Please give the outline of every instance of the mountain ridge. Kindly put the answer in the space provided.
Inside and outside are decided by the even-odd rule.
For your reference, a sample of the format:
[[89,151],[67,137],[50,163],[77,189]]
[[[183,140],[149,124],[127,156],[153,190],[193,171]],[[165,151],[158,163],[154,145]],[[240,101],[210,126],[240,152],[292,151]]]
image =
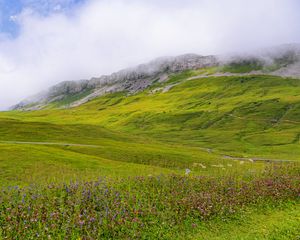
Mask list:
[[232,73],[264,74],[300,78],[300,44],[289,44],[263,50],[251,54],[221,56],[213,55],[204,56],[195,54],[186,54],[174,57],[161,57],[144,64],[141,64],[135,67],[121,70],[110,75],[104,75],[87,80],[71,81],[64,81],[32,97],[28,98],[14,106],[10,110],[37,110],[45,108],[53,104],[57,107],[64,108],[76,107],[104,94],[124,91],[133,94],[142,91],[157,82],[161,83],[167,81],[170,75],[187,70],[205,69],[214,68],[209,74],[219,74],[220,76]]

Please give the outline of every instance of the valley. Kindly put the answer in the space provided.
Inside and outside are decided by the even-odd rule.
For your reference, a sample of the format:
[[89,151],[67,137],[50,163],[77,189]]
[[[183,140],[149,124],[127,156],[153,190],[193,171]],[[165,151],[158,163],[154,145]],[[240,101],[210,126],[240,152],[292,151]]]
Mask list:
[[225,0],[138,0],[0,0],[0,240],[300,240],[300,1],[294,0]]
[[[146,216],[136,214],[146,227],[137,238],[154,238],[167,239],[171,236],[177,238],[219,239],[209,230],[220,227],[220,221],[237,217],[231,224],[222,225],[218,233],[224,239],[230,239],[228,231],[243,218],[253,221],[265,218],[263,212],[267,212],[268,205],[272,210],[273,222],[279,229],[276,239],[289,239],[285,236],[297,237],[299,233],[297,226],[299,199],[295,194],[299,191],[300,137],[300,81],[295,78],[256,74],[213,75],[211,67],[171,74],[166,81],[156,83],[134,94],[129,94],[125,91],[109,93],[91,100],[77,107],[65,108],[58,108],[60,101],[69,102],[68,98],[51,103],[42,109],[34,111],[9,111],[0,113],[0,178],[2,187],[22,186],[25,195],[29,194],[31,187],[42,189],[46,186],[55,186],[60,200],[64,201],[62,186],[70,185],[70,189],[78,181],[79,187],[74,190],[75,195],[85,191],[85,185],[96,195],[96,187],[93,182],[104,178],[108,188],[118,189],[123,197],[124,201],[134,201],[126,198],[126,192],[130,192],[143,202],[147,200],[142,192],[151,192],[153,198],[145,208],[159,204],[170,207],[152,216],[154,224],[149,224]],[[198,215],[190,204],[198,204],[196,199],[203,199],[196,190],[204,186],[208,180],[208,189],[202,191],[216,191],[216,199],[224,197],[225,212],[218,213],[218,202],[212,202],[212,212],[207,213],[210,217],[204,221],[205,215]],[[261,200],[257,200],[253,191],[245,198],[237,193],[236,200],[231,199],[226,190],[214,189],[218,185],[228,187],[231,178],[237,188],[241,184],[250,184],[249,188],[261,193]],[[257,225],[254,232],[246,237],[244,222],[236,231],[237,239],[250,239],[254,236],[264,239],[273,236],[271,232],[261,230],[265,225]],[[109,230],[114,221],[109,218],[103,228],[102,237],[122,238],[133,234],[127,231]],[[180,190],[178,199],[172,197],[166,202],[156,191],[167,195],[175,190],[173,180],[180,185],[183,178],[190,183],[189,188]],[[185,226],[171,220],[177,203],[189,198],[191,202],[182,203],[187,212],[180,216]],[[270,181],[274,189],[278,188],[278,196],[267,187],[257,188],[256,181],[262,181],[262,187]],[[51,236],[68,236],[68,232],[62,233],[54,229]],[[280,216],[284,216],[290,225],[280,225]],[[75,236],[83,236],[74,223]],[[155,180],[161,178],[167,183],[165,187]],[[17,196],[13,201],[18,201],[18,194],[10,191],[9,196]],[[28,199],[23,201],[27,204],[39,204]],[[236,201],[237,208],[231,209],[231,201]],[[161,221],[168,225],[158,231]],[[202,72],[211,72],[206,77],[201,76]],[[42,200],[51,205],[51,198]],[[86,206],[78,203],[81,212]],[[210,185],[210,181],[218,181],[217,185]],[[255,205],[262,212],[254,212]],[[171,233],[174,229],[178,229],[178,234]],[[64,207],[69,208],[68,202],[64,202]],[[69,99],[78,99],[70,94]],[[291,186],[289,193],[285,186]],[[287,230],[291,235],[282,234]],[[139,186],[140,177],[143,185]],[[228,215],[227,211],[236,212]],[[169,213],[164,217],[164,211]],[[112,211],[116,211],[111,204]]]

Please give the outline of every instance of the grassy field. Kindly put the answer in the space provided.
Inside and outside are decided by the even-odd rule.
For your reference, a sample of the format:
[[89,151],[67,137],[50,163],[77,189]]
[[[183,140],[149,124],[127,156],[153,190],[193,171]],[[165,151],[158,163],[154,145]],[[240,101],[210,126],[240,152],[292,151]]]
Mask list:
[[[0,113],[0,180],[2,189],[37,185],[39,190],[49,196],[48,202],[50,207],[55,193],[43,188],[52,184],[61,198],[61,183],[68,184],[72,181],[94,181],[99,178],[108,177],[111,182],[123,182],[137,189],[133,191],[142,202],[148,198],[142,194],[142,190],[152,192],[161,191],[171,198],[170,190],[149,182],[139,189],[136,184],[131,184],[128,178],[137,177],[151,178],[162,175],[169,181],[170,175],[180,177],[190,182],[191,191],[200,191],[196,180],[199,176],[219,179],[221,183],[232,177],[237,184],[250,179],[265,180],[265,169],[271,167],[285,169],[291,160],[294,165],[284,172],[294,181],[299,181],[300,140],[300,80],[270,76],[197,77],[205,70],[188,71],[172,76],[167,83],[158,83],[142,92],[134,95],[129,95],[125,92],[106,95],[93,100],[79,107],[68,109],[56,109],[64,103],[58,102],[54,103],[45,110],[26,112],[13,111]],[[255,211],[255,201],[245,202],[236,213],[222,215],[204,220],[198,215],[186,214],[182,216],[184,221],[173,223],[168,221],[177,211],[172,208],[166,217],[161,210],[160,216],[150,214],[158,224],[152,227],[148,220],[142,219],[146,230],[135,237],[152,239],[160,233],[164,238],[219,239],[297,239],[300,235],[297,226],[299,222],[299,188],[287,197],[288,188],[280,190],[278,201],[267,202],[264,198],[257,205],[261,211]],[[16,205],[1,210],[13,209],[22,199],[19,191],[10,199],[0,196],[1,202],[13,201]],[[134,232],[129,231],[129,225],[124,224],[124,229],[116,233],[115,237],[123,237],[134,238]],[[88,236],[88,232],[82,232],[79,225],[73,239],[85,235],[84,239],[96,239]],[[62,100],[69,103],[78,99],[78,95]],[[164,219],[170,228],[157,228]],[[27,198],[26,203],[38,208],[38,202],[30,202]],[[37,194],[26,190],[22,190],[28,197]],[[0,223],[4,224],[8,215],[3,214]],[[52,232],[51,238],[57,239],[58,233]],[[122,195],[132,190],[120,189]],[[175,206],[172,200],[162,203]],[[185,176],[186,169],[192,170],[189,176]],[[6,229],[2,237],[7,236],[10,231]],[[283,217],[289,224],[281,224]],[[206,73],[211,74],[214,70],[209,68]],[[180,195],[180,201],[188,195]],[[252,229],[248,229],[251,223],[255,224]],[[233,231],[236,238],[230,238]],[[66,209],[66,214],[74,215]],[[38,233],[43,229],[35,228]],[[160,194],[158,200],[163,201]],[[107,233],[104,237],[112,237]],[[128,204],[130,209],[135,206]],[[85,206],[80,202],[80,208]],[[120,235],[123,230],[126,235]],[[271,180],[277,179],[272,175]],[[173,231],[179,235],[169,233]]]
[[[164,239],[180,238],[185,239],[194,234],[198,237],[213,239],[214,234],[207,228],[209,223],[216,227],[220,224],[224,229],[218,233],[223,235],[234,226],[234,221],[237,226],[236,237],[245,235],[244,225],[239,226],[238,222],[247,223],[247,214],[252,221],[255,216],[263,217],[263,211],[272,208],[273,222],[271,218],[265,223],[258,222],[248,234],[256,237],[271,234],[275,228],[279,234],[272,233],[276,239],[283,239],[287,237],[299,237],[299,228],[297,228],[297,216],[287,218],[288,223],[280,224],[280,216],[289,215],[292,206],[288,210],[287,205],[296,205],[293,214],[297,214],[299,202],[300,181],[298,169],[293,166],[293,168],[271,168],[258,178],[257,176],[249,176],[238,180],[234,176],[228,177],[190,177],[175,175],[167,176],[139,177],[124,179],[119,181],[101,178],[93,182],[73,182],[69,184],[51,184],[44,188],[40,188],[34,185],[21,189],[14,187],[3,190],[0,200],[0,223],[2,227],[2,235],[9,238],[26,239],[45,238],[62,239]],[[255,211],[248,213],[249,209],[255,210],[261,209],[260,215]],[[274,228],[263,231],[266,225]]]
[[282,239],[286,240],[295,239],[299,239],[300,204],[289,203],[288,204],[274,208],[252,208],[248,209],[241,214],[229,220],[224,221],[217,219],[201,226],[201,231],[192,236],[191,239],[200,239],[229,240],[234,239],[238,240],[269,239]]

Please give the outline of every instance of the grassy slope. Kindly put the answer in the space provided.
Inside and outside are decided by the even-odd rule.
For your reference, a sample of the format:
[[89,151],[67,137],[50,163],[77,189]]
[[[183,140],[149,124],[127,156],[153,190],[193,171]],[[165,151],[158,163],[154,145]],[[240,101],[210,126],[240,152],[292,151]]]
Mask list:
[[[226,154],[241,156],[259,156],[268,158],[300,160],[299,138],[300,134],[300,84],[299,80],[268,76],[214,77],[185,80],[200,73],[189,71],[173,77],[165,85],[178,83],[167,92],[160,91],[153,93],[149,89],[139,94],[127,97],[125,93],[111,94],[94,100],[78,108],[61,110],[54,109],[32,112],[9,112],[0,114],[0,177],[2,185],[21,184],[33,182],[54,181],[64,181],[76,178],[92,179],[100,175],[119,177],[131,175],[144,175],[166,173],[184,173],[185,168],[191,168],[194,174],[212,175],[244,173],[260,170],[262,164],[224,160],[221,155]],[[249,222],[237,227],[235,222],[227,225],[215,223],[215,231],[207,230],[205,239],[216,239],[214,232],[223,239],[230,239],[231,232],[235,230],[240,239],[255,239],[256,234],[260,234],[258,239],[284,239],[285,232],[294,231],[294,225],[298,223],[299,210],[295,207],[295,211],[286,210],[274,211],[268,219],[266,214],[251,213],[246,220],[259,223],[249,232]],[[1,141],[15,141],[77,143],[98,145],[99,147],[50,146],[9,144]],[[282,238],[277,238],[271,234],[273,228],[277,230],[276,236],[282,235]],[[281,224],[281,217],[289,221],[289,225]],[[212,153],[202,148],[213,148]],[[206,168],[201,167],[195,163],[202,163]],[[266,233],[262,229],[269,227]],[[153,87],[163,87],[159,85]],[[242,221],[238,219],[238,224]]]
[[197,233],[190,238],[192,239],[200,239],[229,240],[233,239],[238,240],[268,239],[281,240],[300,239],[300,232],[299,228],[300,216],[300,204],[291,204],[281,208],[275,209],[254,209],[249,208],[248,211],[229,221],[216,220],[211,222],[212,223],[202,225],[196,231]]
[[[300,152],[299,144],[300,128],[300,80],[268,76],[221,77],[202,78],[186,81],[189,77],[198,75],[200,71],[189,71],[173,76],[166,85],[178,83],[167,92],[160,91],[152,93],[154,88],[163,87],[159,85],[133,96],[128,96],[124,93],[110,94],[99,98],[77,108],[61,110],[56,109],[31,112],[9,112],[0,114],[0,141],[8,141],[55,142],[99,145],[99,148],[50,146],[36,147],[0,144],[1,165],[6,167],[2,169],[1,175],[9,178],[13,177],[14,171],[8,167],[13,165],[6,162],[15,163],[14,159],[24,160],[20,166],[33,159],[26,160],[26,156],[31,155],[38,159],[45,159],[38,164],[47,163],[47,159],[57,158],[69,168],[80,169],[96,169],[95,164],[81,163],[87,155],[92,161],[117,161],[118,168],[127,167],[126,163],[143,164],[143,168],[151,167],[145,173],[151,172],[153,167],[157,167],[159,172],[163,173],[173,171],[183,173],[185,168],[191,168],[197,173],[208,174],[223,172],[213,165],[223,165],[232,164],[232,160],[223,160],[222,155],[252,156],[279,159],[299,160]],[[235,171],[239,168],[246,169],[256,169],[261,166],[247,163],[245,167],[234,161],[232,167],[225,167],[231,171]],[[195,167],[196,163],[204,164],[207,168]],[[70,158],[81,159],[70,164]],[[35,159],[32,164],[26,164],[32,166],[37,164]],[[111,174],[116,175],[117,170],[112,170]],[[212,154],[205,148],[213,149]],[[10,148],[12,153],[5,155]],[[99,170],[104,167],[100,163]]]
[[256,156],[299,160],[300,152],[299,144],[300,126],[300,81],[295,79],[284,79],[279,77],[267,76],[219,77],[206,78],[184,81],[188,77],[197,74],[192,72],[188,72],[173,78],[170,82],[183,82],[175,86],[168,92],[158,92],[153,94],[148,90],[142,93],[127,97],[121,93],[108,95],[94,100],[76,109],[64,110],[50,110],[27,113],[12,113],[2,114],[2,116],[30,121],[42,121],[57,124],[88,124],[94,126],[100,126],[130,134],[134,133],[140,136],[149,137],[172,144],[186,145],[196,147],[213,148],[222,152],[242,156]]
[[[163,143],[143,137],[107,130],[99,126],[84,124],[71,125],[67,124],[57,124],[41,122],[25,122],[13,120],[2,119],[0,122],[0,164],[1,167],[0,176],[2,183],[18,184],[44,180],[50,181],[57,180],[67,180],[71,178],[85,178],[92,179],[96,176],[103,175],[118,177],[119,176],[177,173],[184,173],[185,168],[192,168],[195,173],[208,174],[218,173],[224,171],[210,165],[215,164],[227,164],[233,161],[221,159],[217,154],[211,154],[205,151],[195,147],[182,146],[179,144],[174,145]],[[65,146],[52,145],[15,144],[7,141],[44,142],[64,143]],[[237,162],[233,163],[228,172],[233,172],[241,168],[247,169],[248,164],[253,170],[261,167],[248,163],[242,166]],[[70,146],[65,143],[92,144],[98,147],[80,146]],[[199,166],[193,166],[195,162],[207,165],[206,170]]]

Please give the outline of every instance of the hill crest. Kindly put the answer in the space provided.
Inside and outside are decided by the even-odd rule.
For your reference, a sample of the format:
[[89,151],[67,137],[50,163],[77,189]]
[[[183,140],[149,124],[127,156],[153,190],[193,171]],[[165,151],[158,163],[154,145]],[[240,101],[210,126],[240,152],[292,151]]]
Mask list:
[[261,50],[252,54],[233,55],[223,56],[203,56],[195,54],[187,54],[175,57],[162,57],[145,64],[143,64],[107,75],[92,78],[89,80],[69,81],[65,81],[58,84],[45,91],[24,100],[11,108],[13,110],[37,110],[46,108],[52,105],[61,108],[68,108],[78,106],[107,93],[122,92],[126,92],[129,94],[134,94],[147,88],[158,82],[163,82],[167,81],[170,75],[188,70],[205,69],[210,69],[204,74],[216,74],[219,76],[225,76],[229,73],[238,74],[266,74],[287,77],[293,77],[300,78],[300,44],[289,44]]

